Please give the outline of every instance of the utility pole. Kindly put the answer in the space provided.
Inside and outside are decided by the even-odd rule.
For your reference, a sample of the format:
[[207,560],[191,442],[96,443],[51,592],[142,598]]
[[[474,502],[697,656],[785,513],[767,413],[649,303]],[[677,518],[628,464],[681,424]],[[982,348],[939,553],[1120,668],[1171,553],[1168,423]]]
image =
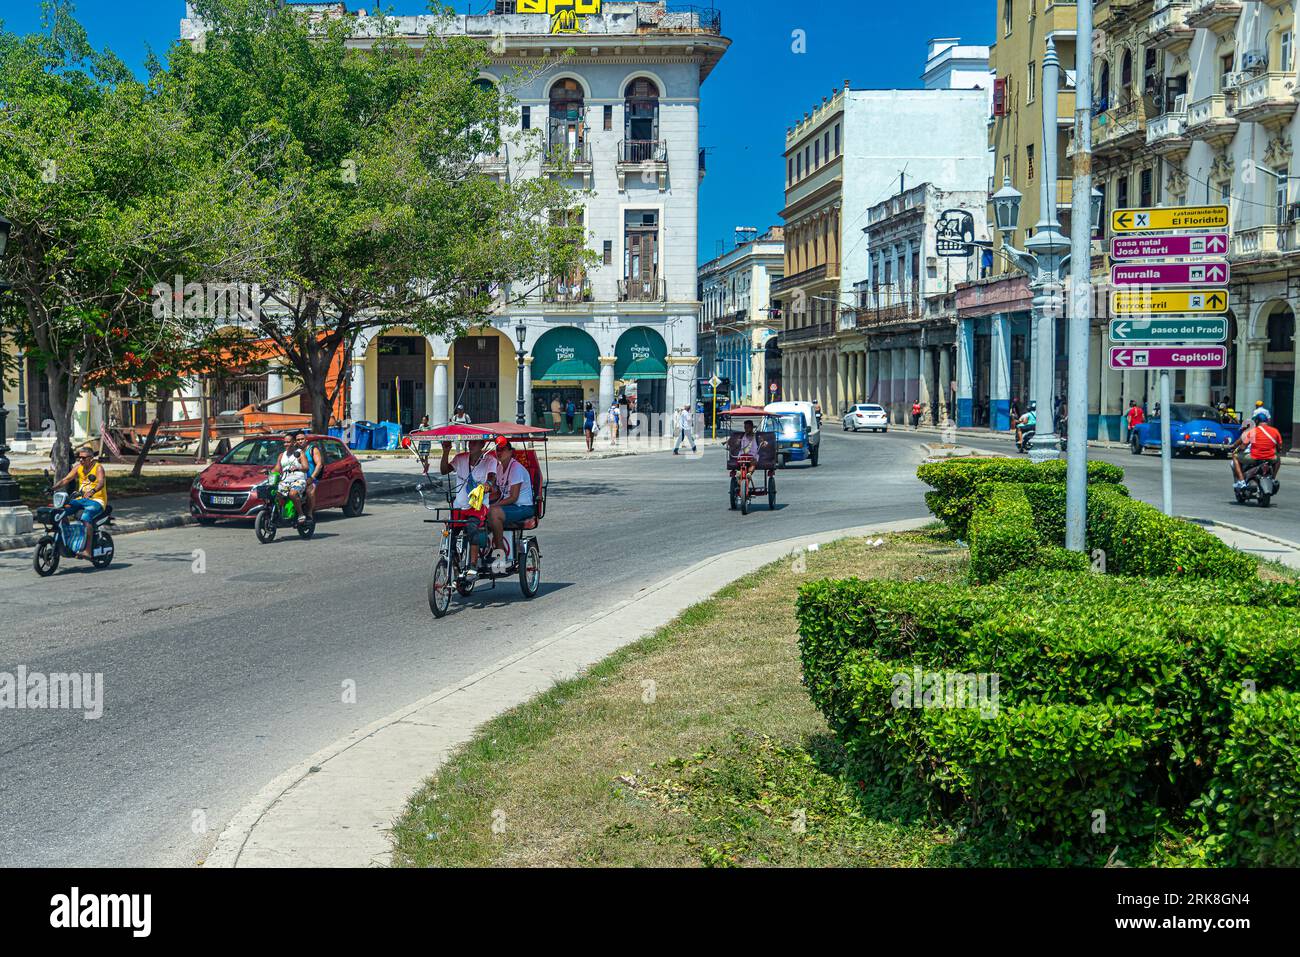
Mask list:
[[1067,437],[1067,483],[1066,548],[1075,551],[1086,550],[1088,383],[1088,364],[1091,327],[1091,238],[1093,226],[1092,147],[1091,140],[1092,84],[1093,0],[1079,0],[1077,5],[1074,143],[1071,224],[1071,305],[1068,322]]

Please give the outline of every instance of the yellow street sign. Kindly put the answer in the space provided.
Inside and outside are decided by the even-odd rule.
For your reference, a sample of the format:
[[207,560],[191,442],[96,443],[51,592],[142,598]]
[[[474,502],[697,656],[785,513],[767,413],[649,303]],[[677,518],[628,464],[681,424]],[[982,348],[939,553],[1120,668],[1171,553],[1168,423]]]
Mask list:
[[1133,315],[1199,313],[1223,314],[1228,311],[1229,299],[1228,292],[1222,289],[1199,291],[1150,291],[1112,292],[1110,306],[1113,315]]
[[1223,205],[1214,206],[1157,208],[1121,209],[1112,212],[1112,231],[1117,232],[1137,232],[1187,230],[1207,228],[1226,228],[1228,224],[1228,207]]

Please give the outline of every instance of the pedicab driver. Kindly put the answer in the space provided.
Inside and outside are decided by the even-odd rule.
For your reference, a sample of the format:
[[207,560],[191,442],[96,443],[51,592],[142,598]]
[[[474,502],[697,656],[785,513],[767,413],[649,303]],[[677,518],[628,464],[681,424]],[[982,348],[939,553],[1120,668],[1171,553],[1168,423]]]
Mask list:
[[465,573],[467,579],[476,579],[479,555],[478,532],[485,515],[489,514],[489,494],[493,486],[498,468],[495,457],[486,451],[486,443],[482,438],[469,441],[469,451],[450,457],[452,445],[450,441],[442,441],[442,456],[439,467],[440,474],[445,475],[455,472],[458,480],[458,490],[452,504],[453,509],[466,512],[466,526],[470,544],[469,567]]
[[496,439],[495,453],[497,464],[495,479],[495,489],[496,493],[488,517],[488,523],[493,535],[493,543],[500,563],[505,561],[504,528],[506,524],[518,524],[534,517],[535,512],[531,477],[525,467],[515,456],[515,451],[506,437],[502,436]]
[[754,424],[752,419],[745,419],[743,429],[737,451],[737,457],[749,455],[758,461],[760,449],[768,444],[765,440],[761,440],[754,430]]

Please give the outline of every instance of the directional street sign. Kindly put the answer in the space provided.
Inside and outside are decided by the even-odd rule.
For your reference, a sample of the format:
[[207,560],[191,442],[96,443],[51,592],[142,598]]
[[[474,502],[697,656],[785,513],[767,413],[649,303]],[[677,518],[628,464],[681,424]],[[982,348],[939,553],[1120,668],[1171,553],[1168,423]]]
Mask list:
[[1220,286],[1230,279],[1230,268],[1228,262],[1217,260],[1209,260],[1201,263],[1135,263],[1117,264],[1112,267],[1111,277],[1113,285],[1188,286]]
[[1185,235],[1112,237],[1111,258],[1117,260],[1214,255],[1227,254],[1229,237],[1226,233],[1202,233]]
[[1116,319],[1110,321],[1110,340],[1115,343],[1159,343],[1180,342],[1213,343],[1223,342],[1227,340],[1228,326],[1226,318],[1211,317],[1203,318],[1188,317],[1171,319]]
[[1227,347],[1222,345],[1205,345],[1199,346],[1149,347],[1111,346],[1109,352],[1109,367],[1114,370],[1157,370],[1198,369],[1221,370],[1227,366]]
[[1112,314],[1122,316],[1160,314],[1204,313],[1221,314],[1228,311],[1229,296],[1226,290],[1218,289],[1198,292],[1177,290],[1173,291],[1115,291],[1110,294],[1110,307]]
[[1216,206],[1128,209],[1115,210],[1112,214],[1112,232],[1145,232],[1178,231],[1205,229],[1225,229],[1228,225],[1228,206]]

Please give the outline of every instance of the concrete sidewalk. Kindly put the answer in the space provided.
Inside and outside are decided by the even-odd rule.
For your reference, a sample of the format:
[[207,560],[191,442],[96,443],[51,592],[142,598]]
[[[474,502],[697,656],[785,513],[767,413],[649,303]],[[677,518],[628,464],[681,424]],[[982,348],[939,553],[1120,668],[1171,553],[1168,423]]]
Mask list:
[[928,517],[832,531],[732,551],[697,563],[619,603],[331,744],[269,783],[230,822],[204,864],[215,867],[387,866],[391,851],[388,830],[410,796],[480,725],[670,622],[677,614],[733,581],[800,548],[848,536],[861,536],[919,528],[933,521]]
[[1266,561],[1276,561],[1290,568],[1300,570],[1300,544],[1224,522],[1188,516],[1179,516],[1192,523],[1200,525],[1230,546]]

